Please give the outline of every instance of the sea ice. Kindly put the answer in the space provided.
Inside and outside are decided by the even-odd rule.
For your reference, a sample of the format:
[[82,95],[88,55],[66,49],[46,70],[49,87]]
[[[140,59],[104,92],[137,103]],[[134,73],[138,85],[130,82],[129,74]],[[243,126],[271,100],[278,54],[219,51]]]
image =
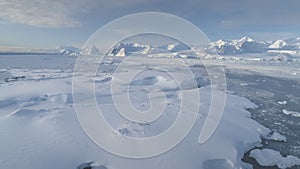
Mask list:
[[290,168],[291,167],[295,165],[300,165],[300,159],[294,156],[289,155],[285,157],[284,157],[277,151],[269,149],[265,149],[259,150],[260,149],[255,149],[250,152],[250,157],[251,157],[255,158],[260,165],[265,166],[277,166],[282,169]]
[[[196,104],[193,93],[200,92],[200,107],[199,114],[194,127],[185,139],[173,149],[157,157],[142,159],[128,159],[113,155],[94,144],[83,131],[79,123],[70,98],[72,94],[71,78],[73,72],[65,70],[47,70],[13,69],[7,70],[14,76],[27,76],[21,81],[16,81],[0,84],[0,120],[0,158],[0,168],[51,169],[55,166],[59,168],[75,168],[86,161],[97,161],[107,168],[119,169],[124,168],[163,169],[186,168],[190,169],[207,168],[240,168],[246,165],[241,161],[244,153],[257,146],[261,145],[261,138],[271,131],[252,119],[246,108],[256,108],[257,106],[245,98],[230,94],[227,95],[223,116],[218,127],[207,142],[199,144],[198,139],[204,120],[209,117],[207,113],[211,104],[211,95],[212,89],[218,96],[224,93],[210,86],[198,86],[189,82],[195,77],[187,77],[180,69],[183,65],[175,59],[161,58],[143,58],[144,64],[129,63],[128,67],[123,68],[119,73],[123,75],[132,69],[138,69],[146,63],[153,67],[159,64],[163,65],[168,63],[171,67],[174,74],[178,76],[177,84],[182,88],[181,94],[186,94],[190,105]],[[152,123],[146,124],[129,123],[120,116],[114,106],[113,102],[108,93],[111,81],[117,80],[121,88],[123,82],[129,77],[123,76],[116,77],[104,72],[99,72],[100,79],[96,79],[96,96],[105,112],[104,116],[112,123],[118,133],[133,136],[144,137],[166,128],[172,118],[178,115],[168,110],[162,117],[162,123]],[[168,100],[162,103],[172,110],[177,110],[178,97],[179,93],[174,81],[158,75],[152,75],[148,78],[141,78],[134,82],[133,87],[140,87],[144,90],[133,92],[142,102],[148,86],[152,85],[166,93]],[[94,100],[95,98],[83,95],[94,88],[84,88],[82,98],[86,100]],[[90,74],[77,74],[83,79],[82,86],[95,81],[84,81]],[[271,138],[283,141],[283,137],[273,133]],[[111,136],[104,139],[119,139],[113,132]],[[126,95],[122,89],[118,95]],[[110,66],[115,66],[113,61]],[[215,120],[211,116],[209,120]]]
[[284,114],[289,115],[295,117],[300,117],[300,112],[292,111],[284,109],[282,110]]

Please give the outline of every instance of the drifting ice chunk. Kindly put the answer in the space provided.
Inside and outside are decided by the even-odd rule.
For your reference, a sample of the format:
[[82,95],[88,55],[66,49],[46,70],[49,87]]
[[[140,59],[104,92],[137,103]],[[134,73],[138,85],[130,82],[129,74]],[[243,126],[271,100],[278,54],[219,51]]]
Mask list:
[[295,117],[300,117],[300,113],[295,111],[291,111],[284,109],[282,110],[284,114],[289,115]]
[[286,137],[275,131],[276,132],[270,132],[266,137],[266,139],[277,141],[287,142],[286,141]]
[[265,166],[273,166],[277,165],[279,169],[280,168],[283,169],[291,167],[295,165],[300,165],[300,159],[294,156],[289,155],[286,157],[281,156],[280,152],[274,150],[268,149],[258,150],[260,149],[255,149],[250,152],[250,157],[251,157],[255,158],[260,165]]
[[287,101],[278,101],[277,103],[281,105],[286,105],[287,103]]

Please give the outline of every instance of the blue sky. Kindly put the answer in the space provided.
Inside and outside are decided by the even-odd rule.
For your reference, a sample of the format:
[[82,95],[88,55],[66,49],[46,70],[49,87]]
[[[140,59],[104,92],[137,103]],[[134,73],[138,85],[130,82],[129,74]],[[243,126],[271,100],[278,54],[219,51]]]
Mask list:
[[130,14],[140,12],[163,12],[173,14],[186,19],[193,23],[207,35],[211,40],[224,39],[236,39],[246,35],[258,40],[270,40],[294,37],[300,37],[300,0],[197,0],[118,0],[109,0],[105,1],[101,0],[62,0],[58,1],[48,0],[0,0],[0,46],[5,47],[51,48],[61,45],[71,45],[80,46],[98,29],[105,24],[117,18]]

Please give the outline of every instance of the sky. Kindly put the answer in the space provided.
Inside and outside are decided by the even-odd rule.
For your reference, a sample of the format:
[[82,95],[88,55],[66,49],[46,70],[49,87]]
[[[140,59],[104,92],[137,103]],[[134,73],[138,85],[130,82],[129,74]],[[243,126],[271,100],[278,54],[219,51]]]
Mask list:
[[237,39],[244,36],[248,36],[257,40],[271,40],[295,37],[300,37],[300,0],[183,0],[89,0],[0,0],[0,47],[5,48],[52,48],[63,45],[70,45],[80,47],[93,33],[106,24],[120,17],[131,14],[141,12],[160,12],[172,14],[188,20],[202,30],[210,40],[214,41],[220,39]]

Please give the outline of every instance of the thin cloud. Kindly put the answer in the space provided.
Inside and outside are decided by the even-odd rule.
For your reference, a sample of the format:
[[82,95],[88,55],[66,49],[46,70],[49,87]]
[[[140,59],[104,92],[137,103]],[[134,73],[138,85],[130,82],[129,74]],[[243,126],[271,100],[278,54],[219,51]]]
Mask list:
[[51,27],[55,28],[68,27],[76,27],[81,25],[80,21],[74,18],[73,13],[78,7],[74,6],[70,2],[66,1],[59,1],[61,2],[46,0],[29,0],[25,1],[19,0],[2,0],[0,3],[1,13],[0,11],[0,16],[4,21],[23,24],[40,27]]
[[68,27],[77,27],[82,25],[82,20],[80,20],[81,15],[88,15],[92,11],[97,11],[101,13],[105,11],[110,13],[112,9],[122,8],[141,3],[146,2],[146,0],[126,0],[122,1],[114,0],[109,1],[91,0],[81,0],[77,1],[71,0],[62,0],[58,1],[48,0],[0,0],[0,18],[6,22],[18,23],[23,24],[39,27],[61,28]]

